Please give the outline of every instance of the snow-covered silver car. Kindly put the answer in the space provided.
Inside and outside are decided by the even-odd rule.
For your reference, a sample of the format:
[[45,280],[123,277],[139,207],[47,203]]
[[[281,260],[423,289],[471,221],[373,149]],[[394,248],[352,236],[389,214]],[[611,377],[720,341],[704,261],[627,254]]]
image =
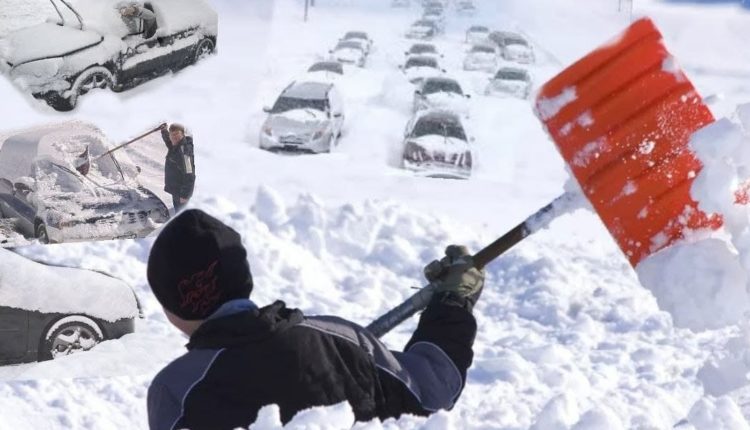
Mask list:
[[426,78],[440,76],[446,72],[445,70],[441,68],[436,58],[432,56],[414,56],[407,59],[404,65],[400,67],[403,72],[411,83],[418,83]]
[[367,33],[362,31],[348,31],[340,41],[357,41],[362,42],[366,50],[366,54],[369,55],[372,50],[374,43]]
[[502,58],[508,61],[512,61],[523,64],[531,64],[535,62],[535,55],[533,49],[527,40],[522,37],[506,37],[504,40],[501,50]]
[[434,38],[439,32],[438,28],[435,22],[427,20],[422,19],[417,21],[412,24],[408,30],[405,35],[406,38],[415,39],[421,39],[426,40]]
[[263,108],[269,115],[262,127],[260,135],[260,148],[273,151],[285,151],[315,153],[330,152],[337,143],[338,139],[341,135],[344,121],[343,104],[336,88],[333,84],[320,82],[294,82],[285,89],[278,98],[273,107]]
[[339,42],[338,42],[334,49],[329,51],[333,60],[346,64],[351,64],[360,67],[364,67],[366,62],[368,49],[364,41],[358,40],[344,40]]
[[[74,109],[80,96],[93,90],[109,88],[118,92],[131,88],[151,79],[182,68],[199,60],[215,50],[218,28],[217,14],[205,0],[156,0],[127,2],[120,0],[50,0],[59,15],[46,22],[12,32],[0,42],[0,70],[25,91],[46,102],[57,111],[68,111]],[[156,16],[147,26],[146,19],[122,17],[120,10],[133,2]]]
[[119,338],[134,331],[135,319],[142,315],[138,300],[132,288],[124,282],[103,273],[75,268],[61,267],[35,262],[8,250],[0,249],[0,365],[6,365],[53,359],[89,350],[103,341]]
[[433,57],[437,59],[445,56],[440,54],[435,45],[430,43],[414,43],[405,53],[407,60],[412,57],[417,56],[424,56]]
[[489,37],[490,32],[489,28],[485,26],[474,25],[469,28],[466,33],[465,42],[473,45],[478,44],[485,44],[489,42],[488,35]]
[[485,44],[480,44],[478,45],[474,45],[468,52],[463,64],[464,70],[471,71],[478,71],[495,72],[499,63],[496,47]]
[[509,96],[526,99],[530,96],[532,87],[532,79],[528,71],[519,68],[509,67],[503,67],[491,78],[489,83],[485,90],[485,95],[494,96]]
[[460,84],[455,79],[440,77],[430,77],[421,82],[415,92],[413,106],[414,112],[425,110],[440,110],[452,112],[465,117],[469,116],[469,105],[468,101],[470,95],[464,93]]
[[[70,122],[18,132],[0,141],[0,218],[12,220],[16,231],[30,239],[37,239],[43,243],[53,243],[145,237],[168,221],[169,213],[165,204],[151,191],[140,185],[137,179],[138,169],[123,153],[103,155],[113,146],[98,128],[87,123]],[[81,161],[80,156],[87,149],[92,164],[86,175],[78,171]]]
[[458,179],[465,179],[470,177],[472,168],[472,152],[469,144],[473,139],[467,137],[465,130],[458,115],[452,112],[434,111],[428,111],[414,117],[407,125],[404,142],[403,165],[405,169],[413,171],[422,176]]

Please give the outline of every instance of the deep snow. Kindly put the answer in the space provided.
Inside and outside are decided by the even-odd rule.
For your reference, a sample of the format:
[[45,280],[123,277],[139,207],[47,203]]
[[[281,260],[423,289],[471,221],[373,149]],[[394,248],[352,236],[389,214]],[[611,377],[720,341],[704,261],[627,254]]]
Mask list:
[[[397,69],[410,42],[400,38],[418,11],[394,11],[378,2],[322,0],[303,26],[301,3],[295,0],[213,1],[220,14],[219,54],[198,65],[120,95],[102,92],[84,96],[76,117],[93,121],[117,141],[162,118],[186,123],[195,132],[198,179],[194,204],[227,221],[243,233],[257,285],[253,298],[262,305],[279,297],[311,314],[333,313],[365,324],[412,293],[411,288],[421,284],[420,268],[451,242],[466,243],[476,251],[563,192],[569,174],[532,112],[528,101],[482,97],[488,74],[462,71],[465,30],[473,23],[517,29],[532,37],[539,63],[531,69],[536,85],[625,27],[629,17],[616,11],[616,0],[582,0],[575,9],[554,0],[485,0],[482,16],[449,19],[447,34],[436,40],[446,69],[473,93],[471,118],[466,124],[476,138],[477,164],[472,180],[454,181],[419,178],[397,168],[402,134],[410,115],[413,88]],[[736,326],[699,332],[676,328],[669,314],[659,309],[653,294],[638,283],[637,276],[594,214],[581,210],[563,216],[488,267],[488,286],[476,311],[480,326],[474,362],[464,394],[453,411],[383,423],[384,428],[482,428],[525,429],[670,428],[685,418],[684,429],[740,428],[746,396],[735,382],[746,374],[744,328]],[[49,261],[104,270],[135,286],[143,301],[145,318],[137,323],[137,332],[117,341],[106,342],[87,353],[52,362],[2,368],[0,388],[0,428],[145,428],[145,392],[151,377],[171,359],[181,354],[184,341],[165,320],[145,281],[145,264],[151,239],[132,241],[28,247],[18,252]],[[340,34],[357,26],[369,31],[376,43],[365,70],[348,69],[339,86],[345,98],[346,122],[343,141],[333,154],[307,157],[280,156],[257,149],[263,106],[270,104],[282,88],[335,45]],[[703,95],[723,93],[712,107],[717,117],[728,116],[750,96],[750,86],[742,73],[748,64],[738,28],[750,25],[750,14],[736,6],[669,5],[643,0],[634,13],[651,15],[664,32],[669,46]],[[13,119],[13,129],[61,118],[43,107],[35,107],[7,81],[0,81],[0,117]],[[346,404],[304,413],[297,421],[301,428],[325,427],[351,419]],[[401,348],[415,324],[412,320],[384,338],[390,347]],[[274,429],[274,412],[271,406],[259,420]],[[10,25],[29,21],[26,4]],[[689,28],[707,28],[703,39]],[[356,428],[382,428],[378,422]],[[10,13],[0,5],[0,20]]]

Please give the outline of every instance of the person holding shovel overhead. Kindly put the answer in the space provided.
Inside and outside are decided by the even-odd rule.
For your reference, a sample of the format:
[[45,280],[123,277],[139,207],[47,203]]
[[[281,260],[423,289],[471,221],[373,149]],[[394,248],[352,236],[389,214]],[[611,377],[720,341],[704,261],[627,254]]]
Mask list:
[[187,204],[193,193],[195,180],[195,171],[193,137],[185,135],[185,127],[176,123],[169,125],[165,123],[160,126],[162,137],[167,147],[168,151],[165,162],[165,186],[164,190],[172,196],[175,215]]
[[289,308],[281,300],[260,308],[248,298],[254,285],[240,234],[201,210],[191,209],[183,212],[165,226],[153,244],[148,261],[147,274],[149,285],[171,323],[189,337],[188,351],[157,374],[148,390],[148,417],[151,430],[183,428],[216,430],[246,428],[256,420],[258,412],[265,405],[278,404],[282,423],[287,423],[302,409],[348,401],[358,422],[395,417],[405,414],[428,415],[441,409],[451,409],[461,394],[472,359],[477,325],[472,312],[484,286],[484,272],[475,268],[465,246],[448,246],[444,259],[428,264],[424,274],[437,290],[403,352],[391,351],[366,329],[346,320],[331,316],[305,316],[300,310]]

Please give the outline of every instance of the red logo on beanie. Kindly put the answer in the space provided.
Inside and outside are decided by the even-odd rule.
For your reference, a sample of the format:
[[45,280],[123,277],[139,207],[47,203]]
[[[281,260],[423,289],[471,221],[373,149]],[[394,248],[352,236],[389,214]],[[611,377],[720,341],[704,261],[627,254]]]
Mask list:
[[205,315],[219,301],[221,294],[217,285],[218,278],[215,274],[215,269],[218,264],[218,260],[210,264],[207,269],[196,273],[180,281],[178,285],[178,290],[181,298],[180,303],[181,308],[200,315]]

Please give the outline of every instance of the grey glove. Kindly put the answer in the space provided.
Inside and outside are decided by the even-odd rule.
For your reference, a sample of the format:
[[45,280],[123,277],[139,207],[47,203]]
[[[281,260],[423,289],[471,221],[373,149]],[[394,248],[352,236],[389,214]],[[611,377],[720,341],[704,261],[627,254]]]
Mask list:
[[[479,299],[484,283],[484,270],[480,270],[475,267],[472,257],[465,246],[451,245],[445,249],[446,256],[439,261],[435,260],[427,265],[424,269],[424,274],[428,281],[436,287],[436,293],[444,297],[444,302],[461,306],[468,302],[471,310]],[[457,298],[466,300],[455,300]]]

